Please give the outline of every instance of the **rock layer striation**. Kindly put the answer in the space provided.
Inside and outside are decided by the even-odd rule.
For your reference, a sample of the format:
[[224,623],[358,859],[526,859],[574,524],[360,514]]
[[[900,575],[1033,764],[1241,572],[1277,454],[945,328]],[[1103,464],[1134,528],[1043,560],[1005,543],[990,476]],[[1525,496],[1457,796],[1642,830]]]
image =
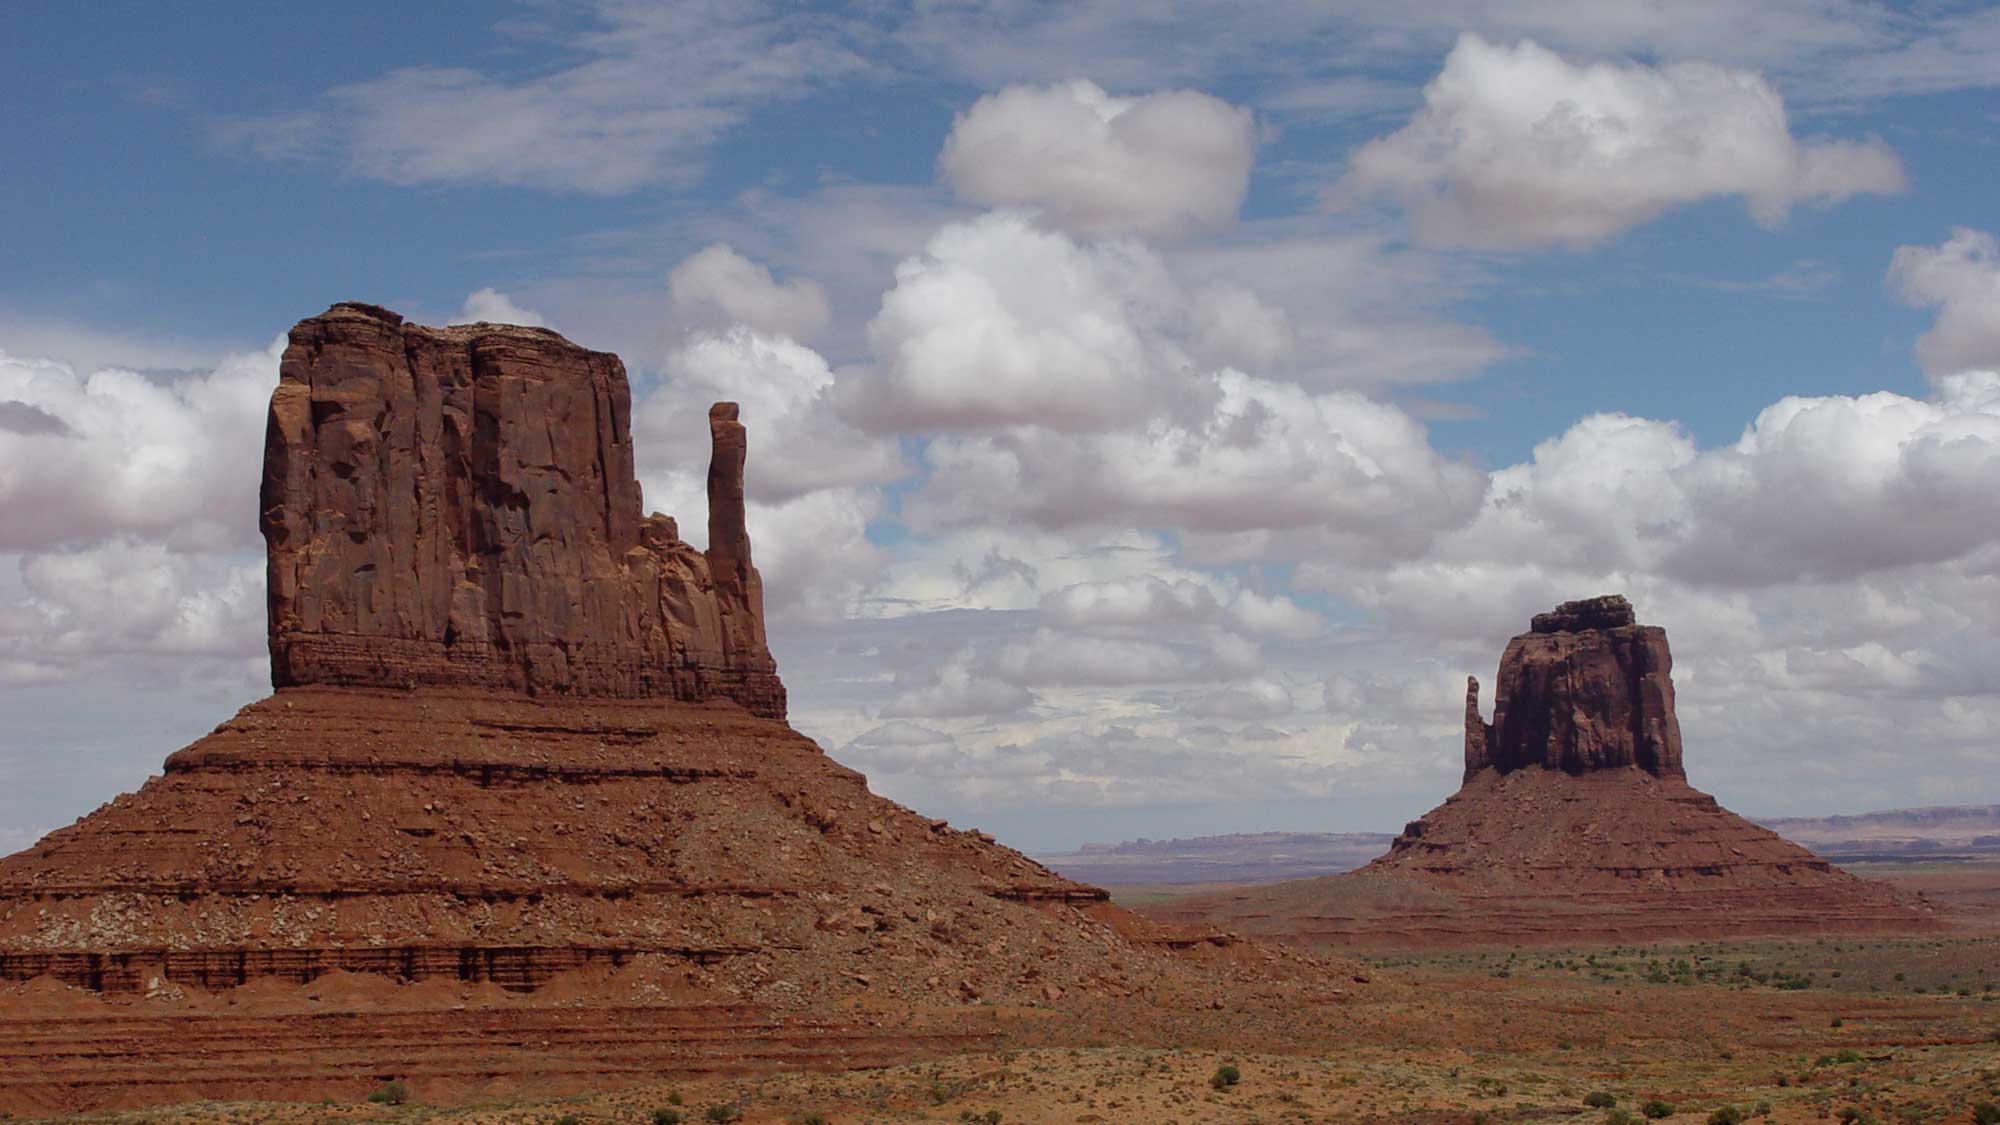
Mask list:
[[260,521],[267,542],[270,643],[274,686],[462,686],[560,695],[733,701],[765,717],[783,718],[786,698],[766,643],[760,586],[744,524],[745,433],[732,402],[711,410],[710,549],[700,552],[681,540],[673,518],[642,513],[630,428],[630,391],[618,357],[581,348],[545,329],[483,324],[429,329],[373,305],[341,304],[293,328],[269,411]]

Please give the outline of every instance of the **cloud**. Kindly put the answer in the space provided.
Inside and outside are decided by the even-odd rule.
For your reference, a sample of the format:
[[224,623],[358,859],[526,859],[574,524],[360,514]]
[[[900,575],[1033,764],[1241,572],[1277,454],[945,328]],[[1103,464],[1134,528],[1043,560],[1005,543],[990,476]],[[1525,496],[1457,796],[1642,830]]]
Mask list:
[[1188,579],[1168,581],[1151,574],[1139,578],[1071,584],[1042,598],[1041,616],[1053,624],[1068,628],[1119,626],[1134,627],[1198,624],[1221,625],[1249,633],[1302,641],[1318,634],[1323,624],[1319,616],[1281,595],[1264,595],[1245,589],[1216,591],[1210,583]]
[[[1824,589],[1827,597],[1813,611],[1878,629],[1901,628],[1893,618],[1868,619],[1859,590],[1908,585],[1908,575],[1984,572],[1977,560],[2000,551],[2000,501],[1989,484],[2000,475],[2000,374],[1947,376],[1929,401],[1882,392],[1859,396],[1786,397],[1762,411],[1733,445],[1702,451],[1677,425],[1617,415],[1594,415],[1536,446],[1530,461],[1497,470],[1477,519],[1439,538],[1427,554],[1374,572],[1308,563],[1299,580],[1341,594],[1388,615],[1399,629],[1500,640],[1531,613],[1566,598],[1623,590],[1682,610],[1705,638],[1749,649],[1770,642],[1772,628],[1753,607],[1767,597],[1800,597],[1799,589]],[[1923,604],[1938,596],[1918,590],[1894,596]],[[1933,621],[1948,599],[1921,611]]]
[[1336,193],[1351,196],[1388,195],[1414,212],[1419,236],[1434,243],[1494,249],[1594,245],[1680,205],[1711,198],[1741,196],[1759,224],[1776,225],[1797,202],[1837,202],[1856,194],[1900,192],[1906,183],[1898,160],[1880,141],[1796,140],[1790,133],[1783,100],[1757,74],[1698,62],[1577,65],[1529,40],[1509,49],[1466,33],[1425,90],[1425,106],[1404,129],[1358,148]]
[[858,389],[847,413],[870,427],[910,430],[976,428],[1027,421],[1062,430],[1085,430],[1114,424],[1175,398],[1167,378],[1186,363],[1178,343],[1155,330],[1147,314],[1180,300],[1162,261],[1148,249],[1133,243],[1081,244],[1064,235],[1037,229],[1019,213],[997,212],[940,230],[923,255],[903,262],[868,331],[883,370]]
[[1131,526],[1219,533],[1264,533],[1263,546],[1282,546],[1268,532],[1295,532],[1295,546],[1347,557],[1385,558],[1420,552],[1437,533],[1459,525],[1476,511],[1486,483],[1482,473],[1433,451],[1422,426],[1403,411],[1347,391],[1314,395],[1299,387],[1225,371],[1205,382],[1216,398],[1209,413],[1187,421],[1156,418],[1122,431],[1078,437],[1029,426],[990,435],[938,437],[926,447],[927,480],[903,505],[908,520],[920,528],[949,527],[971,519],[1021,521],[1048,528]]
[[794,278],[779,285],[768,268],[745,258],[725,243],[716,243],[678,262],[668,277],[670,303],[677,320],[691,327],[717,328],[744,327],[758,333],[805,339],[824,329],[831,318],[825,289],[810,278]]
[[881,771],[896,774],[929,773],[948,766],[960,757],[956,741],[946,732],[904,721],[894,721],[875,727],[847,743],[840,754],[843,761],[869,772]]
[[656,5],[597,3],[587,26],[539,29],[538,39],[556,42],[574,63],[517,77],[461,67],[411,66],[329,90],[308,107],[224,120],[214,126],[218,138],[276,160],[333,158],[358,175],[395,184],[493,184],[610,195],[657,183],[690,183],[703,174],[707,148],[760,107],[784,102],[868,65],[845,44],[845,21],[768,4]]
[[715,401],[738,401],[752,441],[752,457],[746,469],[746,488],[752,501],[781,502],[824,489],[888,483],[906,475],[908,469],[894,440],[858,432],[830,408],[836,377],[821,355],[787,337],[761,334],[739,326],[719,333],[698,333],[684,339],[666,358],[663,384],[643,397],[635,409],[635,432],[642,446],[652,446],[651,465],[671,457],[687,472],[704,471],[708,444],[707,409]]
[[1262,669],[1262,658],[1255,644],[1227,630],[1209,629],[1183,635],[1140,638],[1042,627],[1023,640],[1008,643],[992,655],[991,666],[995,674],[1007,682],[1034,687],[1094,687],[1192,683],[1237,680]]
[[281,340],[262,352],[229,358],[212,370],[169,379],[111,367],[86,375],[61,362],[0,355],[0,398],[8,424],[0,424],[0,508],[10,517],[0,523],[0,550],[38,550],[87,544],[118,536],[141,537],[189,552],[257,543],[257,493],[266,402],[275,383]]
[[202,657],[255,658],[264,651],[264,576],[260,558],[250,553],[191,553],[171,551],[156,542],[120,539],[91,547],[12,556],[20,581],[0,626],[0,652],[16,670],[37,669],[51,678],[90,670],[104,660]]
[[42,436],[69,437],[73,431],[61,418],[41,408],[24,402],[6,400],[0,402],[0,429],[23,437]]
[[539,311],[518,306],[509,296],[487,286],[468,295],[459,314],[448,323],[455,325],[483,322],[546,328],[548,322]]
[[1185,713],[1196,717],[1244,720],[1280,718],[1292,713],[1294,705],[1291,695],[1282,685],[1268,679],[1259,678],[1246,683],[1197,697],[1181,707]]
[[1012,86],[984,97],[957,117],[939,158],[941,172],[962,197],[987,205],[1032,207],[1043,221],[1061,229],[1090,234],[1171,237],[1227,222],[1237,213],[1247,190],[1254,151],[1254,119],[1250,112],[1194,90],[1167,91],[1134,98],[1115,97],[1085,79],[1044,86]]
[[1227,372],[1253,371],[1291,411],[1298,387],[1362,389],[1463,378],[1508,352],[1482,330],[1442,320],[1424,306],[1465,294],[1478,283],[1426,252],[1393,252],[1376,239],[1334,237],[1284,224],[1265,225],[1225,242],[1180,248],[1171,259],[1135,241],[1086,241],[1038,228],[1023,215],[1003,211],[946,225],[924,252],[902,262],[867,332],[876,363],[843,386],[839,411],[861,429],[910,433],[993,432],[1026,425],[1074,435],[1166,425],[1183,431],[1207,424],[1222,403]]
[[[1685,0],[1661,4],[1624,0],[1586,5],[1450,0],[1413,4],[1389,0],[1355,0],[1337,5],[1286,0],[1253,0],[1227,5],[1191,0],[1136,6],[1112,0],[1077,0],[1059,5],[934,4],[921,6],[896,35],[925,57],[947,59],[957,70],[988,86],[1088,74],[1114,84],[1230,84],[1251,89],[1259,109],[1369,112],[1381,104],[1367,78],[1385,82],[1408,66],[1427,65],[1466,30],[1504,41],[1527,37],[1560,49],[1594,55],[1628,55],[1673,60],[1698,58],[1780,71],[1836,100],[1860,83],[1871,92],[1991,85],[1992,15],[1979,9],[1924,17],[1864,0]],[[1342,81],[1325,82],[1328,70]]]
[[705,543],[708,407],[717,400],[738,401],[749,433],[750,454],[746,467],[747,522],[766,587],[767,606],[772,615],[825,619],[846,614],[880,570],[882,555],[867,539],[867,527],[882,509],[878,485],[901,478],[907,470],[895,441],[856,432],[830,410],[829,397],[835,378],[822,356],[786,337],[762,335],[740,326],[717,334],[697,333],[687,337],[667,356],[663,382],[640,398],[634,409],[635,454],[647,505],[674,515],[689,542]]
[[1901,296],[1913,305],[1939,307],[1936,325],[1917,339],[1916,352],[1924,371],[1934,376],[1975,369],[2000,370],[2000,249],[1989,232],[1957,227],[1946,242],[1936,247],[1902,246],[1895,251],[1887,277]]
[[886,718],[953,718],[1000,715],[1021,710],[1033,704],[1035,696],[1025,688],[975,671],[973,649],[962,649],[943,664],[929,682],[903,688],[880,712]]
[[17,357],[29,357],[59,363],[81,372],[113,368],[151,373],[182,374],[215,367],[220,358],[242,349],[217,342],[83,325],[45,315],[23,316],[0,308],[0,349]]

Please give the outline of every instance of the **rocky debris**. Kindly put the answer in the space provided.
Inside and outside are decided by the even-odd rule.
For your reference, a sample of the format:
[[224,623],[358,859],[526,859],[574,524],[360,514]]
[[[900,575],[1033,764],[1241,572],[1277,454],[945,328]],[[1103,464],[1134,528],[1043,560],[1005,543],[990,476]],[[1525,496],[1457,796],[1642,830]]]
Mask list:
[[1480,720],[1477,679],[1469,679],[1465,704],[1465,778],[1458,792],[1404,829],[1384,854],[1359,871],[1165,903],[1143,911],[1162,921],[1207,924],[1309,945],[1560,943],[1836,932],[1923,930],[1938,924],[1929,905],[1883,884],[1857,878],[1777,835],[1728,811],[1685,781],[1666,633],[1638,623],[1626,598],[1609,596],[1565,603],[1509,642],[1500,663],[1494,723]]
[[710,548],[704,553],[681,541],[674,519],[642,513],[630,431],[630,390],[618,357],[584,349],[545,329],[485,324],[430,329],[373,306],[344,302],[293,327],[272,398],[266,437],[261,522],[268,549],[270,644],[274,686],[476,686],[541,694],[733,700],[757,714],[782,719],[786,697],[765,641],[761,586],[743,524],[745,433],[732,402],[711,410]]
[[1663,628],[1637,625],[1631,605],[1624,597],[1614,595],[1567,603],[1533,618],[1530,631],[1511,639],[1502,657],[1496,689],[1494,722],[1480,723],[1476,708],[1476,681],[1470,682],[1465,747],[1467,778],[1489,768],[1502,773],[1539,766],[1577,774],[1593,770],[1636,767],[1659,777],[1683,777],[1681,735],[1674,709],[1670,651]]

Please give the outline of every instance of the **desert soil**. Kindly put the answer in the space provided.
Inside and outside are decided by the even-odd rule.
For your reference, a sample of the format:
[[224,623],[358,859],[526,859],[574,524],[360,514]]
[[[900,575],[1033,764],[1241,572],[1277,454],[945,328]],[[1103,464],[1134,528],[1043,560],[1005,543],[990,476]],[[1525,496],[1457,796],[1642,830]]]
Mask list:
[[[1073,1046],[1047,1046],[1047,1021],[1004,1009],[973,1014],[1002,1030],[997,1049],[835,1074],[804,1072],[643,1082],[625,1089],[555,1095],[534,1089],[430,1090],[410,1082],[408,1103],[393,1107],[355,1097],[332,1102],[204,1104],[73,1119],[127,1122],[650,1122],[656,1109],[672,1109],[690,1123],[739,1117],[744,1121],[1044,1122],[1472,1121],[1604,1120],[1607,1111],[1584,1106],[1586,1096],[1604,1092],[1634,1114],[1650,1099],[1673,1105],[1671,1120],[1702,1121],[1728,1105],[1770,1121],[1972,1122],[1975,1104],[2000,1097],[2000,934],[1945,937],[1801,940],[1521,951],[1473,950],[1372,958],[1331,1002],[1283,1012],[1230,1003],[1198,1021],[1151,1020],[1112,1005],[1082,1026]],[[1224,1066],[1235,1066],[1241,1080],[1220,1090],[1211,1081]]]

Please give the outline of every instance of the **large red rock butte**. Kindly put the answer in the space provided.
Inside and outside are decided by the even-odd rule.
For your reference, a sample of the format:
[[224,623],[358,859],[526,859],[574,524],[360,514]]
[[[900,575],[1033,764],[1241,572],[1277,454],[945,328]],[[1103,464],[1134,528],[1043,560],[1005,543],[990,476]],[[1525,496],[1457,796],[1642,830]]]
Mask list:
[[630,429],[630,392],[618,357],[577,347],[547,329],[473,325],[438,329],[413,325],[380,308],[346,303],[293,329],[270,408],[261,503],[267,545],[272,671],[274,686],[479,687],[543,695],[734,700],[755,714],[782,720],[786,697],[765,642],[761,580],[751,561],[744,507],[745,432],[733,403],[717,403],[710,413],[709,548],[703,553],[682,542],[672,517],[642,514]]
[[[371,305],[341,304],[294,327],[271,405],[262,490],[274,692],[167,759],[164,774],[0,863],[0,1109],[51,1110],[223,1095],[350,1096],[399,1074],[439,1086],[534,1075],[593,1086],[682,1068],[875,1063],[967,1043],[958,1032],[886,1031],[853,1012],[1092,1003],[1167,987],[1189,968],[1238,958],[1218,937],[1162,930],[977,831],[958,830],[885,800],[784,722],[786,695],[765,642],[761,587],[744,521],[745,428],[728,402],[712,409],[708,548],[691,548],[667,516],[642,516],[629,427],[630,393],[620,361],[539,329],[484,324],[426,329]],[[328,1013],[344,997],[416,1012],[395,1021],[273,1022],[270,1013]],[[540,997],[616,1010],[576,1019],[555,1016]],[[183,997],[226,990],[190,1024]],[[1221,979],[1200,968],[1192,990],[1206,1000]],[[241,993],[263,1021],[237,1022]],[[118,1004],[148,1005],[137,1023]]]
[[1625,597],[1606,596],[1562,604],[1509,642],[1501,659],[1491,724],[1478,713],[1478,681],[1469,679],[1465,704],[1465,779],[1457,793],[1403,830],[1383,856],[1354,872],[1166,903],[1145,912],[1164,920],[1224,925],[1254,935],[1317,946],[1550,943],[1925,929],[1936,923],[1928,904],[1879,883],[1858,878],[1725,809],[1686,781],[1666,634],[1659,627],[1638,625]]

